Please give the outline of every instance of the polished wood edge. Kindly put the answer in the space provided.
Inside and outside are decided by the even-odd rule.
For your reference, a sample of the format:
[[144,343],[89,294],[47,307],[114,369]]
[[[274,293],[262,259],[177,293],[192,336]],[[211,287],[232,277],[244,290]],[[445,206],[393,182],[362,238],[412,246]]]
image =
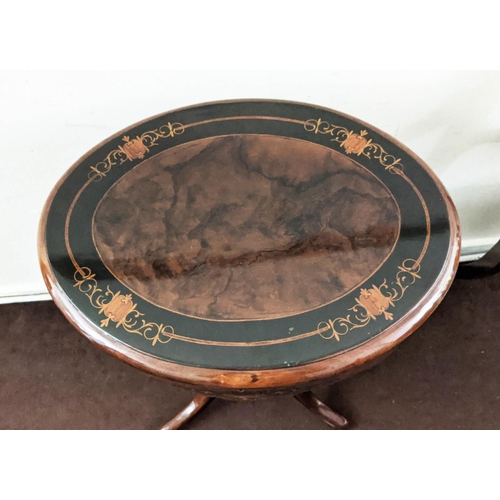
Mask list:
[[329,426],[335,429],[345,429],[349,424],[347,419],[334,411],[324,403],[311,392],[309,391],[294,396],[295,398],[311,412],[319,417]]
[[172,419],[163,426],[160,430],[174,430],[178,429],[188,421],[192,419],[197,413],[211,402],[214,398],[201,395],[197,395],[187,406]]
[[[373,126],[354,117],[331,109],[306,103],[278,100],[250,99],[203,103],[162,113],[131,125],[103,141],[77,160],[54,187],[43,209],[38,232],[38,249],[41,269],[44,281],[56,304],[71,324],[94,343],[113,356],[144,371],[197,391],[223,395],[227,393],[234,397],[263,392],[270,389],[274,392],[285,392],[300,386],[304,388],[341,379],[361,370],[363,365],[390,351],[423,324],[443,299],[451,285],[459,264],[461,238],[458,214],[451,198],[439,179],[423,160],[394,138]],[[450,244],[446,260],[439,276],[433,285],[412,311],[386,329],[383,333],[361,345],[354,348],[312,363],[295,367],[263,370],[224,370],[200,368],[175,364],[145,353],[123,343],[100,330],[75,307],[59,286],[49,262],[45,240],[45,230],[49,208],[58,189],[75,168],[90,155],[108,142],[134,127],[158,117],[178,111],[210,104],[220,104],[234,102],[277,102],[303,105],[338,114],[366,126],[395,144],[418,162],[428,173],[434,181],[442,194],[448,210],[450,229]]]

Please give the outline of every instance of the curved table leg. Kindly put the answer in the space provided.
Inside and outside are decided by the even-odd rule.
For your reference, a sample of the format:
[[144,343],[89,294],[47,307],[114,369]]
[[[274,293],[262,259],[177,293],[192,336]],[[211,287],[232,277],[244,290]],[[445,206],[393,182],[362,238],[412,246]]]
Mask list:
[[162,427],[161,430],[175,430],[195,416],[199,411],[211,402],[215,398],[202,395],[197,395],[184,409]]
[[475,261],[462,263],[459,266],[456,276],[458,278],[470,279],[471,278],[479,278],[499,273],[500,271],[500,239],[488,252],[479,259]]
[[326,424],[335,429],[341,429],[347,427],[349,423],[345,418],[331,409],[315,396],[312,392],[308,391],[294,397],[313,413],[321,418]]

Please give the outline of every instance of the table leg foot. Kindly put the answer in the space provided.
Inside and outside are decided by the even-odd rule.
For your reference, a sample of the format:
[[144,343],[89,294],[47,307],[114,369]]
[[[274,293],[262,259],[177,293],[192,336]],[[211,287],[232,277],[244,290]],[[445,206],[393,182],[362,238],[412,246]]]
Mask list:
[[349,422],[341,415],[335,412],[315,396],[312,392],[308,391],[295,396],[295,398],[305,406],[310,411],[321,418],[326,424],[335,429],[342,429],[348,426]]
[[162,427],[161,430],[176,430],[192,418],[203,408],[211,402],[215,398],[202,395],[197,395],[184,409]]

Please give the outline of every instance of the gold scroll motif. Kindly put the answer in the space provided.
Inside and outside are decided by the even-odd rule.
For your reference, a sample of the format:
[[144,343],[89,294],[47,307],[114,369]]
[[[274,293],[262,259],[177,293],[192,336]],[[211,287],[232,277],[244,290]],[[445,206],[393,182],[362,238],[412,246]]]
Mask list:
[[407,289],[419,279],[420,265],[414,259],[406,259],[398,269],[395,280],[388,285],[385,278],[382,284],[378,287],[374,285],[368,289],[361,289],[355,305],[349,309],[352,313],[345,316],[320,322],[317,327],[317,332],[323,339],[330,339],[334,338],[339,342],[341,336],[345,335],[351,331],[365,326],[373,320],[377,320],[377,317],[383,315],[386,320],[393,320],[393,314],[387,310],[391,307],[395,307],[395,303],[403,297]]
[[98,284],[92,271],[87,267],[77,269],[74,275],[75,285],[80,291],[86,295],[93,307],[99,310],[99,314],[104,316],[100,324],[103,327],[108,327],[110,323],[114,323],[116,328],[121,326],[129,333],[141,335],[147,340],[151,341],[153,346],[158,343],[165,344],[171,340],[171,335],[175,333],[173,327],[152,322],[148,322],[140,317],[145,315],[136,309],[137,304],[133,302],[131,294],[124,295],[119,291],[114,293],[108,286],[106,292],[99,288]]
[[393,173],[398,173],[403,171],[403,166],[400,158],[397,158],[384,150],[382,146],[374,142],[369,138],[367,130],[361,130],[359,134],[342,126],[333,125],[320,119],[309,119],[304,124],[305,130],[317,134],[330,135],[334,138],[330,139],[340,144],[345,150],[346,154],[354,154],[358,156],[362,155],[372,159],[377,159],[385,168]]
[[169,122],[157,129],[143,133],[143,134],[132,139],[128,136],[124,136],[122,140],[124,144],[120,145],[108,154],[105,159],[90,167],[89,178],[96,181],[101,180],[111,170],[113,166],[137,159],[142,159],[150,150],[150,148],[156,146],[159,139],[169,138],[184,133],[185,127],[180,123],[173,123]]

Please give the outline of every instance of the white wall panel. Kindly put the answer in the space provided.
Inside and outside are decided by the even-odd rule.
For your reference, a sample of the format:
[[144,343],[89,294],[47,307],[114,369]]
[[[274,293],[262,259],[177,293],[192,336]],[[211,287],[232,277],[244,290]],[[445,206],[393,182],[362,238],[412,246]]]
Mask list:
[[457,206],[463,229],[464,255],[484,251],[500,237],[500,72],[201,72],[129,72],[0,72],[0,232],[3,241],[0,247],[0,302],[43,298],[45,290],[38,266],[36,240],[38,222],[44,202],[53,186],[68,167],[90,148],[113,133],[137,121],[173,108],[214,100],[241,98],[271,98],[301,101],[322,105],[356,116],[384,130],[405,144],[427,162],[444,182]]

